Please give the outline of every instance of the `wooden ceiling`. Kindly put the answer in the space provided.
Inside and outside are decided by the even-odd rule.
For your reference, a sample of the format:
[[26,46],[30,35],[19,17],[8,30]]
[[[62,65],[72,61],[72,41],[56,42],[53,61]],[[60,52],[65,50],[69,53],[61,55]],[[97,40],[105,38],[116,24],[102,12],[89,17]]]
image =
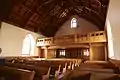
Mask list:
[[3,21],[5,21],[14,25],[16,25],[22,28],[33,31],[39,33],[40,33],[48,37],[49,36],[54,36],[57,31],[70,17],[70,16],[74,15],[78,15],[78,16],[87,20],[91,22],[97,26],[100,30],[103,30],[104,28],[106,16],[108,4],[109,4],[109,0],[1,0],[0,3],[0,19]]

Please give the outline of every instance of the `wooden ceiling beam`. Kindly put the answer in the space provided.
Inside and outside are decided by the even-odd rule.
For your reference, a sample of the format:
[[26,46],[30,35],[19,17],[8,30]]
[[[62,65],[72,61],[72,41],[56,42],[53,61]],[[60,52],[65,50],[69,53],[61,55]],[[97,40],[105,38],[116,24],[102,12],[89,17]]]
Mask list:
[[[68,18],[73,15],[78,15],[93,23],[98,26],[98,28],[102,29],[104,26],[105,21],[106,17],[107,9],[109,0],[17,0],[6,0],[4,1],[8,1],[8,3],[9,3],[7,8],[4,9],[6,10],[0,10],[0,18],[4,20],[7,20],[19,25],[24,28],[28,27],[30,29],[35,29],[32,31],[37,32],[38,32],[42,31],[44,35],[53,36],[61,26],[64,22],[65,23]],[[14,13],[13,7],[17,8],[18,5],[23,5],[24,7],[22,8],[24,8],[20,13],[19,11],[15,12]],[[33,16],[34,14],[38,15],[37,18],[34,19]],[[0,6],[5,6],[2,4],[0,4]],[[25,13],[25,15],[22,14]],[[23,10],[25,9],[26,11]],[[33,19],[32,21],[31,18]],[[1,7],[0,9],[2,9]],[[9,2],[10,1],[10,4]],[[7,3],[6,4],[7,6]]]

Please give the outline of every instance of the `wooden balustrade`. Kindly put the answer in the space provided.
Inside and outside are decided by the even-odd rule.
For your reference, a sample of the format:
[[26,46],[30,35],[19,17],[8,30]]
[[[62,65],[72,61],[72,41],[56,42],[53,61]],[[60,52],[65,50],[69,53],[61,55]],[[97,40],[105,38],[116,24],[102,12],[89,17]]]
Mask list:
[[37,46],[46,46],[58,44],[62,44],[60,43],[64,44],[79,43],[87,43],[102,42],[106,42],[107,41],[105,32],[103,31],[96,31],[98,32],[94,32],[82,35],[75,34],[73,35],[67,35],[56,37],[52,38],[54,37],[42,38],[38,38],[37,41]]
[[106,42],[106,36],[104,31],[100,31],[96,32],[90,33],[90,41],[93,42]]
[[37,46],[47,46],[53,44],[53,37],[48,37],[50,38],[41,38],[39,39],[38,37],[37,42]]

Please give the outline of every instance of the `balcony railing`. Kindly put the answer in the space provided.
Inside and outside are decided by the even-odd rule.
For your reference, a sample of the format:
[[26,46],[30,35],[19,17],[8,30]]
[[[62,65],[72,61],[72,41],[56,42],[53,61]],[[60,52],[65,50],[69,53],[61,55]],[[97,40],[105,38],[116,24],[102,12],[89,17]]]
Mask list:
[[37,46],[47,46],[61,44],[61,45],[64,44],[81,43],[89,43],[102,42],[106,42],[107,41],[105,32],[103,31],[96,31],[98,32],[94,32],[83,35],[73,34],[75,35],[67,35],[56,37],[41,38],[38,38],[37,41]]

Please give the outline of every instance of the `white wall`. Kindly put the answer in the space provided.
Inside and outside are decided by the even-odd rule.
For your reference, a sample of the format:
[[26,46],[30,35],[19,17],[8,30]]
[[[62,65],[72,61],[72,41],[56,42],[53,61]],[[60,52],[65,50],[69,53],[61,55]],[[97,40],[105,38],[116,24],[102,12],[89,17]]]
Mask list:
[[[20,56],[22,51],[23,40],[28,33],[32,34],[32,35],[34,38],[36,42],[37,37],[43,37],[43,36],[33,32],[19,28],[17,27],[4,22],[2,22],[2,27],[0,31],[0,48],[2,48],[2,54],[1,52],[0,56]],[[37,48],[35,45],[35,52],[34,56],[37,56],[38,54]]]
[[[75,15],[76,16],[74,16],[70,17],[70,19],[60,27],[55,36],[67,35],[74,34],[83,34],[88,33],[94,31],[98,31],[99,30],[96,25],[95,25],[88,21],[82,18],[79,18],[79,17]],[[74,17],[76,18],[78,23],[78,27],[76,28],[71,28],[71,19]]]
[[[112,58],[116,59],[120,59],[120,0],[110,0],[109,6],[108,10],[107,19],[108,20],[110,24],[106,26],[108,27],[110,25],[111,26],[112,38],[113,47],[114,55]],[[110,53],[110,50],[109,51]]]

